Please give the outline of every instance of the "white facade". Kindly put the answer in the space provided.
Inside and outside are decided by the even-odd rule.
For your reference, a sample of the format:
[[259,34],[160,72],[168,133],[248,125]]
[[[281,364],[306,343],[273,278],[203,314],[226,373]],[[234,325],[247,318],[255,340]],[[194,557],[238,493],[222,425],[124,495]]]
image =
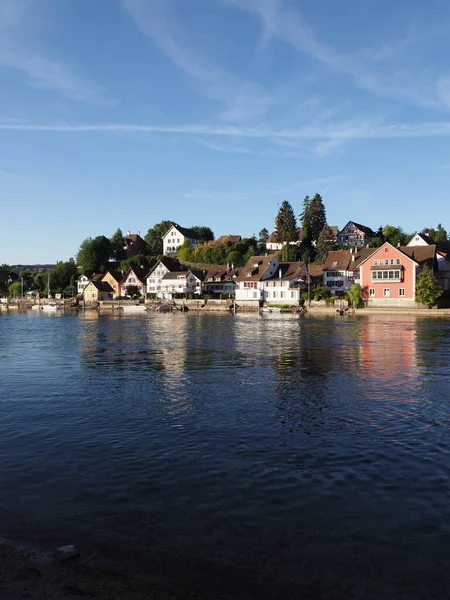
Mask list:
[[415,233],[412,238],[408,243],[407,246],[425,246],[429,245],[427,241],[422,237],[420,233]]
[[187,271],[182,273],[181,272],[173,273],[170,277],[169,273],[161,282],[161,291],[164,298],[172,299],[176,295],[201,294],[201,280],[191,272]]
[[162,290],[162,279],[166,274],[170,272],[166,265],[165,266],[163,262],[159,261],[149,273],[146,279],[146,288],[147,294],[156,294],[156,298],[165,298],[164,294]]
[[84,290],[88,284],[90,280],[87,276],[83,274],[78,278],[77,283],[77,293],[79,294],[83,294]]
[[[257,303],[264,300],[264,287],[261,285],[263,281],[273,277],[279,265],[279,259],[275,256],[270,259],[264,267],[264,271],[260,273],[258,279],[241,280],[237,282],[237,286],[235,291],[236,297],[235,295],[236,302],[243,301],[251,301]],[[248,264],[241,269],[244,277],[248,276],[249,278],[253,275],[252,270],[260,267],[259,263],[255,262],[254,264]]]
[[199,241],[190,237],[188,239],[180,230],[185,228],[180,228],[176,225],[173,225],[169,230],[163,237],[163,255],[171,255],[176,254],[178,248],[183,245],[186,239],[190,240],[191,245],[196,245]]
[[145,287],[144,283],[140,280],[132,269],[131,269],[121,283],[121,295],[126,296],[128,295],[128,288],[138,288],[138,294],[136,295],[144,296],[145,292]]
[[297,282],[297,280],[288,280],[278,279],[280,280],[273,279],[273,280],[260,282],[261,290],[261,299],[268,304],[282,304],[299,305],[302,290],[299,286],[293,287]]

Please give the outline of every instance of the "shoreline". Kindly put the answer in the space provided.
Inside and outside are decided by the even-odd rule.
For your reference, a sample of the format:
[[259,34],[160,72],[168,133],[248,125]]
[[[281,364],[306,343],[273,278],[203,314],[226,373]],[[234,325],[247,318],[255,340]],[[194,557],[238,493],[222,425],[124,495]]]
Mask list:
[[75,597],[85,597],[103,600],[163,600],[212,600],[212,597],[202,595],[182,586],[162,583],[151,577],[125,572],[105,564],[95,555],[84,555],[59,563],[52,555],[28,543],[18,543],[6,538],[0,538],[0,597],[10,600],[22,600],[26,598],[30,600],[71,600]]

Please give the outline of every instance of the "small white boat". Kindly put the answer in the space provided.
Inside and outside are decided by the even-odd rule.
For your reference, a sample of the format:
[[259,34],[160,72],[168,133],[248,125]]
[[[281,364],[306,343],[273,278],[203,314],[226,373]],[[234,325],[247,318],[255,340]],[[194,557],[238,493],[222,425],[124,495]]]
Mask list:
[[282,309],[278,307],[264,307],[260,310],[263,312],[270,313],[277,313],[281,312]]
[[41,307],[44,312],[54,312],[58,310],[60,310],[61,307],[56,303],[54,302],[50,302],[52,303],[44,304]]
[[122,308],[124,312],[128,312],[132,313],[141,312],[147,311],[147,307],[142,304],[138,304],[140,305],[125,305],[120,308]]

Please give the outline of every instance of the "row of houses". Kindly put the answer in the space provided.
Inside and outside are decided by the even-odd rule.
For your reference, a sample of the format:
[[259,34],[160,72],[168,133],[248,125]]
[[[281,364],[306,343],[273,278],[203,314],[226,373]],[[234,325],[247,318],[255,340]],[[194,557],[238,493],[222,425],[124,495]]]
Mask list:
[[351,248],[347,250],[331,251],[322,265],[299,262],[281,262],[275,253],[251,257],[245,266],[237,268],[232,265],[211,266],[207,271],[188,269],[175,258],[164,257],[148,272],[141,268],[131,267],[125,274],[112,271],[89,278],[81,276],[78,281],[78,290],[88,302],[125,296],[150,298],[171,299],[193,295],[198,297],[204,294],[221,295],[235,295],[236,302],[246,304],[283,304],[298,305],[305,290],[311,285],[320,284],[325,285],[333,296],[341,296],[355,283],[360,283],[368,306],[400,306],[414,304],[416,279],[425,264],[429,266],[444,289],[450,290],[450,263],[446,253],[439,249],[425,236],[416,233],[407,246],[395,247],[387,242],[378,248]]

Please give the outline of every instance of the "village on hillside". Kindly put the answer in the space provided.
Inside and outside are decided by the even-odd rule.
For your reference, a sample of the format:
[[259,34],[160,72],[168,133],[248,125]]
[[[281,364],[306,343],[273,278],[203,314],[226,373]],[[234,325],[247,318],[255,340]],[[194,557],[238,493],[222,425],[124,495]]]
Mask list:
[[[265,227],[257,237],[243,238],[238,234],[227,234],[216,238],[210,228],[205,226],[185,227],[171,221],[163,221],[149,230],[145,236],[128,231],[125,236],[120,229],[109,239],[104,236],[84,240],[76,257],[30,278],[25,293],[36,301],[43,297],[58,299],[69,296],[90,306],[115,300],[133,299],[141,303],[158,301],[171,302],[181,299],[232,299],[238,307],[299,307],[312,300],[332,303],[335,298],[347,298],[353,307],[407,307],[448,305],[450,298],[450,241],[443,225],[406,235],[401,228],[388,225],[375,231],[365,225],[350,220],[343,228],[327,225],[324,203],[317,193],[313,198],[305,197],[299,228],[291,205],[286,200],[280,205],[272,234]],[[24,279],[30,276],[28,272],[12,273],[3,265],[4,278],[9,278],[9,296],[24,297]]]

